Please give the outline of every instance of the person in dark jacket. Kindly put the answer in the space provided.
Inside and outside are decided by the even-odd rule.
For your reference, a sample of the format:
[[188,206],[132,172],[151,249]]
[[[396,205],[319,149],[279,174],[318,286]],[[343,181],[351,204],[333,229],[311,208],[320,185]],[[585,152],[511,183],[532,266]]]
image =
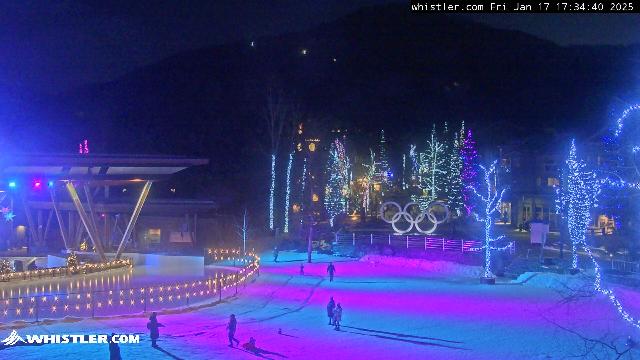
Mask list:
[[156,342],[159,337],[159,327],[164,327],[164,325],[160,323],[158,323],[157,318],[157,313],[153,312],[151,315],[147,324],[147,327],[150,331],[150,336],[152,343],[152,347],[157,347],[157,346]]
[[332,262],[331,262],[327,268],[327,272],[329,273],[330,281],[331,282],[333,281],[335,270],[335,268]]
[[274,262],[277,262],[279,253],[279,250],[277,246],[275,247],[274,248],[273,254],[274,258]]
[[239,340],[235,339],[235,334],[237,326],[237,322],[236,318],[234,314],[232,314],[231,313],[229,322],[227,326],[228,334],[229,346],[233,348],[233,341],[237,342],[236,343],[236,346],[239,345]]
[[122,360],[118,343],[112,341],[113,337],[117,334],[111,333],[108,344],[109,344],[109,352],[110,356],[109,359],[112,360]]
[[329,302],[327,305],[327,315],[329,318],[329,325],[333,325],[333,321],[335,304],[333,297],[331,297]]

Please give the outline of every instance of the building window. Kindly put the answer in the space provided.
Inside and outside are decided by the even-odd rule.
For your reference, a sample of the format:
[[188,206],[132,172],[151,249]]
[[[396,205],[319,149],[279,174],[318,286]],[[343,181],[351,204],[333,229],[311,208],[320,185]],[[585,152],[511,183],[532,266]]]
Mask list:
[[160,243],[161,239],[161,229],[155,228],[149,228],[147,231],[146,235],[146,239],[148,243]]
[[560,184],[560,182],[558,178],[552,177],[548,177],[547,180],[547,186],[552,187],[561,185]]

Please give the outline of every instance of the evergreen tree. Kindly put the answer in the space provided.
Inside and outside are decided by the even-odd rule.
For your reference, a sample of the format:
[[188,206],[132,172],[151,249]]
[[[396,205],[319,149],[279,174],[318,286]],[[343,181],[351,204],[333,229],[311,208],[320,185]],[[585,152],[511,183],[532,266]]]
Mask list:
[[325,208],[329,216],[332,227],[335,216],[347,212],[348,208],[347,204],[349,195],[350,165],[349,160],[346,154],[344,146],[337,138],[331,145],[327,169],[328,175],[328,180],[325,189],[325,196],[324,200]]
[[461,147],[461,156],[463,164],[461,173],[463,202],[467,215],[470,215],[473,211],[475,207],[473,199],[473,188],[475,188],[477,183],[477,152],[475,142],[473,139],[471,130],[467,130],[466,135],[463,137]]
[[381,130],[380,134],[379,151],[379,158],[377,162],[378,164],[378,169],[377,174],[379,178],[378,181],[383,184],[383,189],[388,188],[391,182],[391,174],[388,156],[387,150],[387,146],[385,137],[384,130]]
[[460,215],[464,205],[462,195],[463,186],[461,177],[461,173],[463,164],[460,152],[461,148],[457,134],[454,134],[449,153],[449,169],[448,171],[449,187],[447,195],[449,208],[456,214]]
[[370,159],[368,164],[363,164],[363,166],[366,170],[366,171],[363,177],[363,194],[362,199],[363,203],[362,205],[365,209],[365,211],[368,215],[371,205],[371,194],[377,166],[378,165],[375,160],[376,156],[374,152],[370,148]]

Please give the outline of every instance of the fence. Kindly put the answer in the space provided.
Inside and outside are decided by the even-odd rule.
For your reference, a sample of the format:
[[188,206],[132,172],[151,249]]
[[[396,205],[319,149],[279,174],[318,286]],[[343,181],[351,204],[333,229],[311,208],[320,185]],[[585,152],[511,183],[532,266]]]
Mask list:
[[239,285],[245,284],[255,275],[259,273],[259,258],[253,254],[249,254],[250,261],[243,261],[243,265],[236,273],[217,274],[206,279],[168,284],[158,284],[151,286],[114,290],[100,290],[70,293],[44,294],[38,295],[4,298],[0,298],[0,322],[5,323],[18,320],[27,321],[38,321],[44,319],[57,319],[69,316],[78,317],[95,317],[134,314],[186,306],[207,301],[221,301],[223,297],[237,294]]
[[610,262],[612,271],[613,270],[615,270],[623,272],[632,273],[640,273],[640,263],[635,262],[631,262],[620,260],[613,260],[613,258]]
[[[455,251],[463,253],[468,252],[475,253],[482,250],[483,242],[476,240],[448,239],[444,238],[419,235],[376,234],[364,234],[343,232],[335,233],[334,245],[343,246],[349,246],[353,247],[362,246],[366,246],[385,245],[395,247],[404,247],[408,249],[434,250],[445,251]],[[510,251],[514,252],[514,246],[510,246]]]

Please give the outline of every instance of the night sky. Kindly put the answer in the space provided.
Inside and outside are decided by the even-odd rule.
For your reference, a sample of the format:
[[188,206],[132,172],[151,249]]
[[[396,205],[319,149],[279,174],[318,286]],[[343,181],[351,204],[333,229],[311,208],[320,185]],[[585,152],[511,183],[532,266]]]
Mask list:
[[[88,83],[112,80],[137,67],[152,63],[181,51],[263,36],[300,30],[343,16],[364,6],[393,2],[389,0],[329,0],[243,1],[165,2],[149,0],[139,1],[67,1],[7,0],[0,3],[0,21],[2,28],[0,35],[0,85],[54,93]],[[621,44],[640,43],[640,23],[636,15],[473,15],[472,18],[496,27],[520,30],[562,44]]]

